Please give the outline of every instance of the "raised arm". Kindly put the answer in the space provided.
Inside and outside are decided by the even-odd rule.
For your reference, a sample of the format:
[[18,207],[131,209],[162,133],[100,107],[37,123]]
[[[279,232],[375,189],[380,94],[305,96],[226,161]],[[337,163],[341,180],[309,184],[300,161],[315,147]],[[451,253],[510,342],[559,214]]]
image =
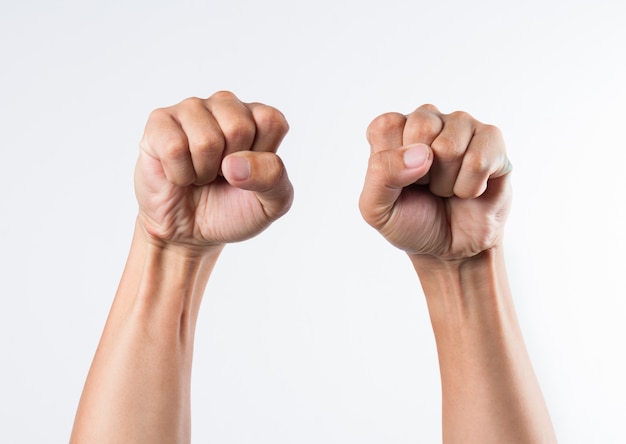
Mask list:
[[243,103],[231,93],[219,92],[207,99],[188,99],[175,106],[154,111],[147,122],[136,167],[135,186],[139,209],[134,236],[125,269],[88,376],[78,408],[71,439],[71,443],[185,443],[190,441],[190,385],[194,332],[199,308],[208,278],[224,244],[243,240],[258,234],[289,209],[293,196],[293,190],[281,160],[275,153],[288,129],[287,121],[276,109],[257,103]]
[[498,128],[483,124],[463,112],[444,114],[432,105],[424,105],[408,115],[393,113],[381,115],[370,124],[367,135],[371,148],[371,155],[360,202],[362,216],[392,244],[407,252],[421,282],[426,299],[437,346],[442,385],[443,417],[443,440],[447,443],[550,443],[556,441],[550,418],[528,356],[518,323],[508,283],[502,249],[503,232],[511,201],[509,174],[511,169]]

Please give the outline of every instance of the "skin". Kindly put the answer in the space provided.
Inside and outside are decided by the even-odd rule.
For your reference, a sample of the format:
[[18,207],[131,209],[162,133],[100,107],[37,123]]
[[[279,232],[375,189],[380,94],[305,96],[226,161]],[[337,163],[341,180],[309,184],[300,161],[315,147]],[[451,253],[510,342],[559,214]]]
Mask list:
[[206,100],[190,98],[175,106],[154,111],[148,121],[141,141],[135,176],[135,186],[139,209],[134,236],[126,266],[81,396],[70,443],[190,443],[190,384],[195,326],[201,300],[210,274],[225,243],[241,241],[257,235],[288,210],[293,198],[293,188],[276,150],[289,128],[284,116],[274,108],[256,103],[243,103],[230,92],[218,92]]
[[359,208],[365,220],[382,234],[390,243],[406,252],[422,284],[437,345],[442,387],[443,439],[444,443],[552,443],[556,441],[550,418],[522,338],[507,280],[502,246],[504,226],[511,204],[510,165],[501,133],[496,127],[482,124],[463,111],[445,115],[432,105],[423,105],[407,116],[389,112],[378,117],[368,126],[367,137],[372,149]]
[[[134,178],[139,210],[127,263],[81,396],[70,443],[190,443],[190,388],[195,324],[207,281],[225,244],[255,237],[290,208],[294,192],[284,167],[276,152],[289,127],[283,115],[274,108],[258,103],[244,103],[230,92],[219,92],[206,99],[190,98],[172,107],[155,110],[149,117],[142,140]],[[443,391],[443,436],[445,442],[555,442],[554,433],[519,330],[506,278],[502,249],[503,226],[510,206],[509,165],[500,133],[493,127],[481,124],[465,113],[443,114],[429,104],[406,116],[392,112],[376,118],[368,128],[371,156],[359,205],[364,218],[395,246],[407,252],[424,289],[437,342]]]

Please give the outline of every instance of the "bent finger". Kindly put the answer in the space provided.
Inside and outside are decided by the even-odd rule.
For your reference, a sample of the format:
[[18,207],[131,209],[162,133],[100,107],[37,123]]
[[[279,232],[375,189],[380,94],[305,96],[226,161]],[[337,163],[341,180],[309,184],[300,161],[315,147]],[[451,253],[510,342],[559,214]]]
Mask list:
[[421,106],[411,113],[406,116],[406,123],[403,134],[403,145],[419,143],[430,145],[440,133],[443,127],[443,123],[440,111],[433,105],[427,104]]
[[429,188],[432,193],[441,197],[449,197],[454,195],[454,186],[469,144],[472,139],[476,122],[473,118],[466,113],[462,112],[455,112],[442,117],[443,127],[437,137],[432,141],[431,146],[433,150],[435,159],[431,171]]
[[207,109],[211,112],[218,124],[224,137],[225,146],[224,147],[223,156],[226,156],[234,152],[251,149],[256,133],[256,126],[251,111],[233,93],[226,91],[221,91],[212,95],[206,102]]
[[177,108],[176,116],[187,138],[191,157],[196,176],[195,185],[203,185],[209,183],[215,179],[220,167],[223,152],[225,148],[225,141],[224,136],[216,120],[206,107],[204,100],[196,98],[189,98],[179,104]]
[[178,186],[187,186],[193,183],[197,178],[189,149],[188,139],[184,131],[172,114],[171,108],[159,108],[150,114],[139,148],[146,154],[159,161],[168,182]]
[[406,117],[402,114],[392,112],[379,115],[369,125],[366,132],[366,137],[370,145],[371,153],[376,153],[382,151],[398,148],[404,145],[402,137],[406,121]]
[[479,197],[487,190],[489,180],[504,176],[512,171],[512,165],[506,154],[505,145],[500,130],[494,126],[488,125],[482,125],[476,132],[471,141],[463,160],[458,176],[454,185],[454,194],[459,197],[467,199]]
[[276,152],[280,144],[288,132],[289,125],[284,115],[277,109],[270,106],[259,103],[250,103],[246,105],[250,111],[256,127],[256,131],[254,140],[250,149],[253,151],[266,152]]

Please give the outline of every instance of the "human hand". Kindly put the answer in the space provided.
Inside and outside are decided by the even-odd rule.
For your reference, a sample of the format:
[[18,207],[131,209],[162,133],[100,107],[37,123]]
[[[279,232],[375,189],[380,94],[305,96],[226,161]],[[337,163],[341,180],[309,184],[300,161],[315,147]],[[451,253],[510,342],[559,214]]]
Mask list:
[[189,98],[172,107],[157,109],[151,113],[140,143],[140,152],[135,171],[135,188],[139,206],[139,222],[152,241],[196,248],[245,240],[261,232],[289,209],[293,199],[293,189],[281,160],[276,154],[277,149],[288,130],[288,123],[277,109],[258,103],[243,103],[231,92],[218,92],[207,99]]
[[424,255],[447,261],[470,258],[501,243],[504,224],[510,208],[511,194],[508,178],[511,168],[500,131],[494,126],[482,124],[464,112],[444,114],[432,105],[423,105],[407,116],[397,113],[388,113],[375,118],[368,128],[367,137],[371,147],[371,155],[360,202],[360,210],[365,220],[382,234],[390,243],[412,255]]

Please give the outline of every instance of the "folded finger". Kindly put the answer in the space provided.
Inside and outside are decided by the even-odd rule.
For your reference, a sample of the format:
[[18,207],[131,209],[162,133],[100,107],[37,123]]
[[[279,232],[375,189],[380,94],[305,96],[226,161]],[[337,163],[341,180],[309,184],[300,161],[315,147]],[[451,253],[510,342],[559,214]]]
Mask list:
[[161,108],[152,112],[148,120],[140,145],[141,149],[148,155],[159,161],[168,182],[178,186],[186,186],[192,184],[197,178],[189,149],[188,139],[184,131],[170,109],[166,108]]
[[498,128],[490,125],[482,125],[476,131],[468,147],[454,186],[454,193],[457,197],[468,199],[478,197],[484,193],[487,188],[489,180],[504,176],[512,170],[512,166],[505,152],[505,145],[501,133]]
[[441,114],[435,106],[427,104],[421,106],[411,113],[406,116],[406,124],[403,133],[403,141],[402,145],[408,145],[418,143],[423,143],[430,146],[443,128],[443,122],[441,118]]
[[435,159],[430,174],[430,182],[429,187],[431,192],[436,195],[442,197],[451,197],[454,193],[454,186],[461,167],[462,162],[469,144],[472,139],[476,121],[467,114],[463,112],[456,112],[442,117],[443,125],[441,131],[431,143]]
[[223,157],[237,151],[250,150],[254,141],[256,132],[256,126],[251,111],[232,93],[225,91],[221,91],[213,95],[205,101],[207,109],[209,110],[217,122],[224,137],[224,146]]
[[225,148],[225,139],[220,127],[214,117],[205,105],[205,101],[197,98],[191,98],[182,102],[177,108],[176,117],[188,140],[189,150],[196,176],[195,184],[200,185],[206,184],[214,180],[219,170],[223,153]]
[[369,125],[367,129],[366,135],[372,153],[383,151],[396,148],[403,146],[403,133],[405,124],[407,119],[403,114],[397,113],[385,113],[375,118]]
[[250,111],[256,127],[255,136],[250,149],[253,151],[266,152],[276,152],[279,146],[289,129],[289,125],[284,115],[278,110],[270,106],[259,103],[250,103],[246,105]]

